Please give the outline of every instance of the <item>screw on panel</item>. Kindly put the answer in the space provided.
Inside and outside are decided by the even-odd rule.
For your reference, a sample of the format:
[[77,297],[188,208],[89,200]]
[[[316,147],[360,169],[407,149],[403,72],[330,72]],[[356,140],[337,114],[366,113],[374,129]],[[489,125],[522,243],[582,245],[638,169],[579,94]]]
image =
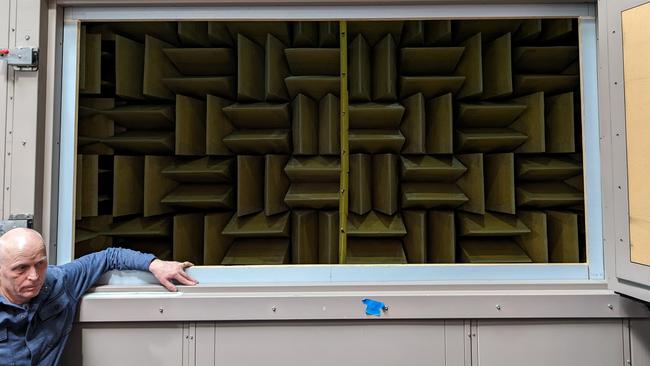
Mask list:
[[499,304],[497,304],[496,307],[497,310],[500,311],[502,310],[502,306]]
[[277,312],[277,306],[273,306],[271,310],[273,311],[271,312],[275,312],[273,313]]
[[159,313],[162,314],[164,313],[164,308],[161,306],[159,309]]
[[611,310],[615,309],[613,308],[615,307],[611,304],[608,304],[607,307]]
[[25,35],[25,40],[30,40],[31,37],[29,35]]

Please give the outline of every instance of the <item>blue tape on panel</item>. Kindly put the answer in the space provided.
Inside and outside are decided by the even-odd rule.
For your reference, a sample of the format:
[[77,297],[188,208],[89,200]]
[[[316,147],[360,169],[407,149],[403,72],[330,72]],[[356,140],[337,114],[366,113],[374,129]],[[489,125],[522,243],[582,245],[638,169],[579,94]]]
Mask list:
[[362,300],[362,303],[366,305],[366,309],[365,311],[366,315],[368,315],[381,316],[382,312],[382,311],[385,307],[384,303],[374,300],[366,298]]

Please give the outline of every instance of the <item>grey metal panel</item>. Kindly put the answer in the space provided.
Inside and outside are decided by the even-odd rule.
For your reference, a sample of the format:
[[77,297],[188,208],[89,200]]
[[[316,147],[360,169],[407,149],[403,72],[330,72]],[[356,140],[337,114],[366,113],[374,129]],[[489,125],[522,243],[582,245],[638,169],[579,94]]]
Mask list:
[[[254,0],[250,1],[228,0],[56,0],[56,4],[68,6],[99,5],[118,5],[125,4],[129,5],[166,4],[182,5],[239,4],[254,5],[267,4],[280,5],[297,4],[330,5],[346,4],[368,4],[372,5],[379,4],[433,4],[438,3],[445,4],[454,3],[471,4],[484,4],[488,3],[497,4],[548,4],[567,3],[567,0],[459,0],[455,1],[451,0]],[[581,3],[595,3],[597,0],[585,0]]]
[[166,6],[160,5],[153,7],[138,6],[118,7],[67,7],[66,19],[98,21],[117,20],[145,20],[150,19],[161,20],[170,19],[203,20],[207,19],[216,20],[224,19],[237,20],[264,19],[273,20],[288,20],[299,19],[303,20],[380,19],[428,19],[437,18],[444,19],[461,17],[466,18],[510,18],[595,16],[594,5],[587,3],[564,3],[551,6],[544,4],[492,4],[478,7],[465,3],[457,3],[382,5],[351,5],[343,8],[339,5],[296,5],[276,6],[267,4],[252,6],[238,4],[211,7],[199,6]]
[[71,362],[67,364],[74,365],[110,366],[117,365],[126,366],[155,365],[159,366],[168,365],[180,366],[184,364],[183,359],[188,356],[183,352],[183,323],[114,323],[110,324],[84,324],[80,329],[80,338],[81,363]]
[[216,358],[219,364],[228,366],[263,364],[269,366],[299,365],[326,366],[338,364],[351,365],[372,365],[379,366],[410,365],[445,366],[445,327],[442,321],[401,322],[367,321],[368,322],[284,323],[280,322],[235,324],[218,323],[216,330]]
[[[649,317],[650,311],[640,303],[617,295],[608,290],[481,290],[455,290],[442,291],[443,287],[429,286],[414,291],[403,285],[374,288],[370,286],[303,286],[293,290],[290,286],[224,287],[184,287],[177,293],[155,292],[155,288],[132,288],[130,292],[110,292],[98,291],[86,295],[81,302],[79,320],[84,322],[138,321],[282,320],[299,319],[311,320],[360,319],[367,318],[361,299],[372,298],[383,302],[391,308],[381,317],[391,319],[421,319],[436,318],[441,319],[494,318],[592,318]],[[129,309],[118,313],[114,312],[116,308]]]
[[608,366],[624,364],[622,329],[622,320],[592,320],[585,322],[570,320],[565,321],[556,320],[486,321],[480,320],[478,324],[478,366],[549,366]]
[[465,351],[470,345],[470,338],[465,334],[464,327],[464,322],[461,320],[445,320],[444,323],[445,345],[445,366],[465,366],[467,362],[465,355]]
[[632,365],[650,365],[650,319],[630,319],[630,334],[631,356]]
[[607,251],[608,255],[614,255],[615,261],[609,260],[608,278],[611,286],[614,290],[650,302],[650,267],[632,263],[630,259],[629,204],[628,198],[627,163],[627,151],[625,127],[625,103],[623,71],[623,58],[621,16],[621,11],[645,3],[645,0],[621,0],[619,1],[607,1],[605,12],[606,17],[607,31],[607,62],[606,64],[609,84],[600,83],[600,89],[609,91],[609,99],[601,113],[606,120],[603,124],[605,131],[609,131],[610,141],[604,141],[612,146],[604,145],[605,151],[609,156],[603,156],[603,175],[612,178],[605,181],[603,190],[605,207],[605,211],[613,227],[606,228],[606,245],[614,248]]
[[[8,214],[5,214],[4,205],[6,191],[3,179],[5,175],[5,156],[6,156],[5,134],[7,122],[8,90],[8,68],[6,62],[0,62],[0,110],[3,113],[0,113],[0,142],[3,142],[0,147],[0,178],[0,199],[0,219],[8,219]],[[10,0],[0,0],[0,48],[9,48],[10,20]]]
[[191,366],[217,365],[215,342],[216,332],[215,323],[209,322],[200,322],[195,325],[196,329],[195,344],[195,362]]
[[[35,214],[36,204],[40,205],[41,197],[39,188],[37,193],[37,185],[40,185],[41,173],[37,176],[36,171],[42,167],[41,159],[36,157],[42,146],[42,137],[39,132],[39,128],[43,121],[44,115],[44,109],[36,107],[44,92],[43,86],[45,79],[41,71],[35,72],[9,71],[10,77],[13,82],[13,103],[9,102],[8,109],[9,113],[7,118],[8,132],[5,141],[6,145],[5,176],[5,197],[4,206],[6,215]],[[46,13],[42,11],[44,3],[39,0],[22,0],[11,2],[15,9],[15,25],[11,26],[16,30],[11,34],[15,38],[10,41],[10,47],[24,47],[28,46],[44,48],[45,40],[40,38],[41,12],[44,17]]]

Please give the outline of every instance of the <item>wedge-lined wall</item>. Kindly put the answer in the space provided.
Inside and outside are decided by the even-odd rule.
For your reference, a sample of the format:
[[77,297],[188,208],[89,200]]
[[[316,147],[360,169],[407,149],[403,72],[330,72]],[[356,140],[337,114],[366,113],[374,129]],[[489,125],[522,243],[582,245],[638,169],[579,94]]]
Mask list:
[[[449,20],[347,22],[347,74],[341,75],[339,22],[202,22],[88,23],[81,28],[76,216],[76,256],[114,245],[153,252],[160,257],[205,264],[333,264],[339,262],[339,202],[348,199],[346,263],[468,263],[585,262],[577,22],[573,19]],[[340,193],[341,150],[349,151],[349,191]],[[340,105],[340,77],[347,78],[349,104]],[[340,112],[349,113],[349,130],[340,130]],[[346,134],[350,144],[341,147],[341,134]]]

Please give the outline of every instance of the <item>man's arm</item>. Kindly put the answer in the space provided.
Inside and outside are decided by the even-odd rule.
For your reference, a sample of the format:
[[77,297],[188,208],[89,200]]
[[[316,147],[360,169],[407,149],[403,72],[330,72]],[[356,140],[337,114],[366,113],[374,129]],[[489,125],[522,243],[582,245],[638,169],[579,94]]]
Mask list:
[[79,298],[106,272],[110,270],[134,270],[149,271],[170,291],[177,290],[170,281],[174,279],[185,285],[193,285],[197,283],[184,272],[184,268],[191,267],[192,263],[167,262],[156,259],[152,254],[146,254],[129,249],[117,248],[110,248],[84,256],[60,267],[66,273],[66,286],[75,299]]

